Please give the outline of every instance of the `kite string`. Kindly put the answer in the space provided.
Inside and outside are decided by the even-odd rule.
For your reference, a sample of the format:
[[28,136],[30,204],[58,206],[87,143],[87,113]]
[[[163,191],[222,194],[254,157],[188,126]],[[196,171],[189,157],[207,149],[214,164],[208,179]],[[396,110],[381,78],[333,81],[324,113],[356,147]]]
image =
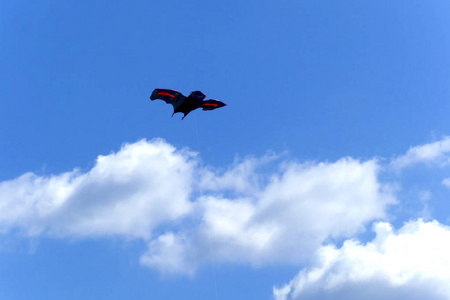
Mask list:
[[[213,253],[212,246],[211,235],[210,231],[207,230],[208,242],[209,246],[211,263],[211,267],[213,274],[215,288],[215,292],[216,300],[219,300],[218,286],[217,283],[216,272],[214,264]],[[198,130],[197,121],[195,114],[194,113],[195,126],[197,145],[197,147],[198,155],[200,159],[200,164],[201,162],[201,158],[200,147]],[[200,182],[199,188],[200,192],[200,197],[203,197],[203,190]]]

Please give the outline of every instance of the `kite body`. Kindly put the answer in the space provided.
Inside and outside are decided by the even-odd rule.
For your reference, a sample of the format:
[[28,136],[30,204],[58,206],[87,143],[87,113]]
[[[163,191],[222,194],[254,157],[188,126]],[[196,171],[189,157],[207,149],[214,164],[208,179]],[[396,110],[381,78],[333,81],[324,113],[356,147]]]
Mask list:
[[208,100],[203,99],[207,96],[199,91],[194,91],[187,97],[183,95],[179,92],[175,90],[165,89],[155,89],[152,93],[150,97],[151,100],[160,99],[173,106],[174,110],[173,114],[180,112],[184,114],[182,120],[192,111],[200,107],[204,110],[213,110],[222,107],[227,105],[219,100],[212,99]]

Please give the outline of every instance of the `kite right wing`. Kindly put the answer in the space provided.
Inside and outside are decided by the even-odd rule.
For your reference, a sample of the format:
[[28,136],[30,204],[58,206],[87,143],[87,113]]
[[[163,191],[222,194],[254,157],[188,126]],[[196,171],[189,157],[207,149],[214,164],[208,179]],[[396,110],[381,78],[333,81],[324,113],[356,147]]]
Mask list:
[[202,106],[203,110],[214,110],[214,109],[226,106],[226,104],[221,101],[215,99],[211,99],[202,102]]

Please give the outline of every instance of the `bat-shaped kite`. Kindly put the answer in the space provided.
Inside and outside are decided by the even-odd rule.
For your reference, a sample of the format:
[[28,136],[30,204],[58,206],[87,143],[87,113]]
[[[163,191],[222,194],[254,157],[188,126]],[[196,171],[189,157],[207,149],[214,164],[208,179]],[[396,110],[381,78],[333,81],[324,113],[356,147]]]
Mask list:
[[172,116],[176,113],[180,112],[184,114],[182,120],[192,111],[200,107],[204,110],[213,110],[227,105],[219,100],[212,99],[208,100],[203,99],[207,96],[199,91],[194,91],[187,97],[183,95],[179,92],[175,90],[167,89],[155,89],[152,93],[150,97],[151,100],[159,99],[163,100],[168,104],[172,104],[174,111]]

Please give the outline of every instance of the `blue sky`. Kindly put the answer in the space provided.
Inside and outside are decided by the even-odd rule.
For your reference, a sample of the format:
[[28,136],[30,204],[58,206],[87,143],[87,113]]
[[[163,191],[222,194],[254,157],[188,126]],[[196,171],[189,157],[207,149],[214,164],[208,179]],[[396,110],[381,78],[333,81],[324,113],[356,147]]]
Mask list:
[[[369,290],[374,298],[445,299],[450,297],[450,262],[445,254],[450,250],[449,206],[450,186],[450,54],[450,3],[446,1],[255,1],[89,1],[2,1],[0,10],[0,299],[126,299],[330,299],[360,299],[362,291]],[[210,112],[195,111],[182,121],[179,114],[171,118],[172,106],[148,98],[154,88],[172,88],[186,94],[197,89],[229,106]],[[424,263],[421,257],[434,257]]]

